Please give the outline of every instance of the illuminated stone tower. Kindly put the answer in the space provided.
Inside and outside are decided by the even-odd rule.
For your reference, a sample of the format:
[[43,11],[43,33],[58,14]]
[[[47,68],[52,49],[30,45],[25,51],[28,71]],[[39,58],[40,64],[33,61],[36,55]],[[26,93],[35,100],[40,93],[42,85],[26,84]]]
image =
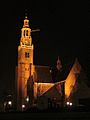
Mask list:
[[31,75],[32,77],[33,73],[33,47],[31,34],[31,30],[29,26],[29,21],[27,17],[27,15],[24,20],[23,28],[21,30],[21,34],[20,45],[18,47],[18,60],[17,75],[17,101],[18,109],[21,109],[22,104],[24,104],[25,99],[27,96],[27,82]]

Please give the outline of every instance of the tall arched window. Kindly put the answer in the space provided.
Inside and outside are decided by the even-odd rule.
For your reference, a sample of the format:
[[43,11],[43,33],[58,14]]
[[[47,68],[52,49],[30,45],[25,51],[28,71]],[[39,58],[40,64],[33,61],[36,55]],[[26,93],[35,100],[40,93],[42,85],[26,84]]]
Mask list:
[[28,36],[28,30],[26,30],[26,36]]

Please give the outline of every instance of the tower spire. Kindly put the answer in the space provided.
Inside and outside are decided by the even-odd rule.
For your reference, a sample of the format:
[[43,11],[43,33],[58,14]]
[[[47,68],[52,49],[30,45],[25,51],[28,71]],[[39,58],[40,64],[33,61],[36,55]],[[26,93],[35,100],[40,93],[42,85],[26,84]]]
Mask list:
[[25,9],[25,19],[27,19],[27,9]]
[[29,29],[29,21],[27,15],[27,9],[25,9],[25,16],[24,23],[23,27],[26,28],[28,27]]

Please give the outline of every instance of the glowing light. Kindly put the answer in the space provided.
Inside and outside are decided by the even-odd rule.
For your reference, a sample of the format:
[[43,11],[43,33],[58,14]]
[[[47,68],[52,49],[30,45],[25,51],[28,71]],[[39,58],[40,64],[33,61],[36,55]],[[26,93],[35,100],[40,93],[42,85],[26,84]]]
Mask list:
[[70,103],[70,106],[72,106],[72,103]]
[[26,101],[29,102],[29,97],[28,98],[27,96]]
[[12,101],[8,101],[8,105],[12,105]]
[[23,103],[22,108],[25,108],[25,105]]
[[52,70],[50,70],[50,73],[52,73]]
[[69,105],[71,103],[67,102],[66,104]]

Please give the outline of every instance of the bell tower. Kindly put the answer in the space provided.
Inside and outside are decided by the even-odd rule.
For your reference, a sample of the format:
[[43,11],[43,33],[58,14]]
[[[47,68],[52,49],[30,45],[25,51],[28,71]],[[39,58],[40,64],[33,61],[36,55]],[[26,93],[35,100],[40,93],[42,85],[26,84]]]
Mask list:
[[33,75],[33,50],[34,48],[32,43],[31,30],[29,25],[29,21],[26,15],[25,17],[23,27],[22,26],[21,32],[20,45],[18,47],[18,61],[17,76],[17,105],[19,110],[21,109],[22,105],[23,104],[24,104],[25,99],[27,96],[27,82],[29,78]]

